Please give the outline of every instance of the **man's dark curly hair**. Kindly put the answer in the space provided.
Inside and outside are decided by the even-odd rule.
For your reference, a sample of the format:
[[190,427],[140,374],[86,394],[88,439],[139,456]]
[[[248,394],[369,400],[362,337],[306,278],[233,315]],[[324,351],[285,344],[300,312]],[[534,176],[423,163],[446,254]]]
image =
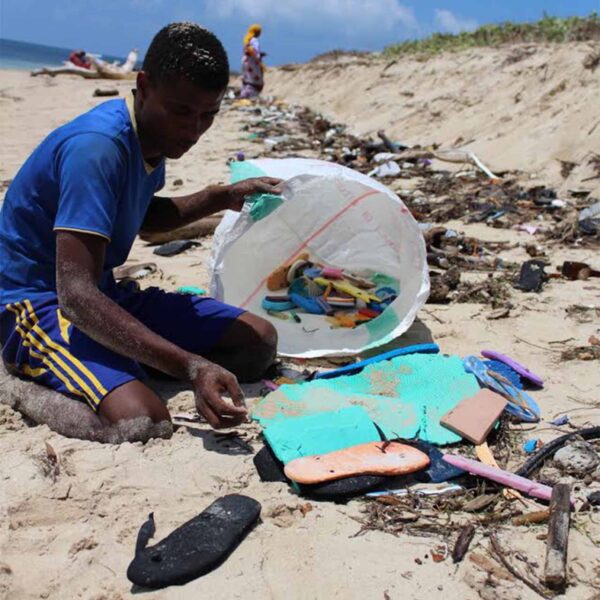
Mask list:
[[191,82],[206,90],[214,91],[223,90],[229,83],[229,64],[226,52],[222,44],[213,33],[191,22],[180,22],[167,25],[155,35],[145,56],[142,68],[153,82],[162,82],[169,79],[182,78]]

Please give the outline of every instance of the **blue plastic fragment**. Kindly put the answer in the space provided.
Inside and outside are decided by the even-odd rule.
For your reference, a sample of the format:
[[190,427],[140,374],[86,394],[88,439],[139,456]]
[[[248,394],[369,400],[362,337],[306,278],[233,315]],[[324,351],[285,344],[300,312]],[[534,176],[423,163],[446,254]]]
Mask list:
[[297,306],[290,300],[271,300],[267,298],[263,298],[261,302],[261,306],[264,310],[268,310],[276,312],[281,312],[293,309]]
[[311,267],[303,270],[303,275],[306,277],[313,279],[321,276],[322,272],[322,269],[317,267]]
[[563,415],[559,417],[558,417],[552,421],[551,422],[552,425],[559,426],[565,425],[569,423],[569,416],[567,415]]
[[419,480],[429,483],[441,483],[465,474],[464,470],[450,464],[443,460],[443,454],[439,449],[432,445],[418,440],[415,445],[418,449],[426,453],[430,460],[430,464],[426,470],[415,473],[415,477]]
[[380,313],[384,312],[385,309],[389,304],[381,302],[376,302],[372,301],[367,304],[368,308],[377,312]]
[[532,454],[536,451],[539,440],[537,439],[530,439],[525,442],[523,446],[523,450],[528,454]]
[[500,209],[489,216],[487,217],[489,221],[490,220],[495,220],[499,218],[504,215],[507,211],[506,209]]
[[523,384],[522,384],[520,375],[513,369],[509,366],[499,361],[493,360],[484,360],[483,363],[488,369],[497,373],[501,375],[510,381],[515,387],[519,389],[523,389]]
[[317,314],[321,315],[326,314],[326,312],[322,304],[318,300],[317,298],[311,298],[305,297],[297,293],[290,291],[289,296],[293,303],[299,308],[310,314]]

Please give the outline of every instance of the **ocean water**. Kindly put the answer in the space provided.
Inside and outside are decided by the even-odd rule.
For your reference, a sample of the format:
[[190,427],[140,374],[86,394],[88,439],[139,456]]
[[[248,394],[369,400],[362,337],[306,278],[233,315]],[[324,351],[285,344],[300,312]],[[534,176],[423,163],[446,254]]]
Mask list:
[[[0,69],[15,69],[28,70],[48,66],[60,66],[66,60],[73,49],[61,48],[5,39],[0,38]],[[111,62],[115,60],[123,62],[123,58],[107,55],[101,55],[102,59]],[[88,51],[96,54],[95,49],[88,49]]]

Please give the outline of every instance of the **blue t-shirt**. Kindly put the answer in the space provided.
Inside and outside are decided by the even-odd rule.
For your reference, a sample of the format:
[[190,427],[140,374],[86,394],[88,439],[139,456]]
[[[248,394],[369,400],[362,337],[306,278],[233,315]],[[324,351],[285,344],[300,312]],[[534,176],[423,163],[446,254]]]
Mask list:
[[144,161],[137,136],[131,105],[120,99],[106,102],[52,132],[34,151],[19,171],[8,190],[0,214],[0,307],[9,303],[56,292],[56,230],[80,231],[102,236],[108,240],[100,289],[108,289],[113,282],[111,270],[125,262],[154,195],[164,184],[164,160],[154,170]]

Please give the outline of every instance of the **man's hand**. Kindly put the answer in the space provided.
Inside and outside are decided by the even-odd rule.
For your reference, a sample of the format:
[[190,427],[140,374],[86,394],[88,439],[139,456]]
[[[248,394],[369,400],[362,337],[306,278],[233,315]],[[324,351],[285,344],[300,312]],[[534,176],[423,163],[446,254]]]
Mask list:
[[245,200],[250,195],[259,193],[282,194],[283,180],[269,177],[260,177],[245,180],[232,185],[216,185],[191,195],[174,198],[155,197],[151,203],[143,222],[142,232],[148,234],[165,232],[182,227],[190,223],[227,209],[241,211]]
[[224,208],[237,211],[241,211],[245,200],[248,196],[255,194],[267,193],[276,195],[281,194],[283,181],[280,179],[269,177],[259,177],[257,178],[250,178],[228,186],[226,197],[226,205]]
[[[198,358],[198,360],[193,360],[190,366],[190,377],[194,390],[196,407],[198,411],[214,429],[233,427],[247,421],[247,411],[243,393],[235,376],[230,372],[216,364],[206,360]],[[224,400],[222,394],[230,395],[231,402]]]

